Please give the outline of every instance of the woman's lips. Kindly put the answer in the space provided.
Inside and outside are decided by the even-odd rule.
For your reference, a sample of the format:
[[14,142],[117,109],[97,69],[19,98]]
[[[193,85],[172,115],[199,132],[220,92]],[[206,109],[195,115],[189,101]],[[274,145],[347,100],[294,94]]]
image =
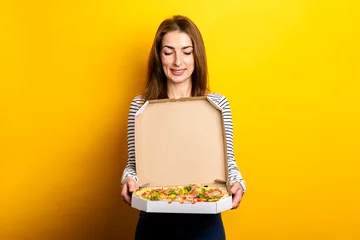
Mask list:
[[171,69],[172,74],[176,76],[178,76],[182,75],[185,71],[185,69]]

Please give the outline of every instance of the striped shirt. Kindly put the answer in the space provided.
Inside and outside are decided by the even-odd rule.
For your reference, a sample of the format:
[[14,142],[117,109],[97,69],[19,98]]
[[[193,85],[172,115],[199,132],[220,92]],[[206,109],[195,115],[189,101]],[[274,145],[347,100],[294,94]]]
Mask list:
[[[229,103],[225,96],[215,93],[211,93],[206,96],[214,103],[222,109],[227,147],[228,173],[228,180],[231,186],[234,182],[239,182],[243,188],[245,193],[246,189],[245,182],[243,179],[235,160],[233,146],[233,128],[232,117]],[[123,184],[126,179],[130,177],[134,179],[137,183],[138,179],[136,174],[135,155],[135,115],[136,113],[144,103],[144,99],[138,96],[133,99],[131,103],[130,108],[128,119],[127,133],[128,145],[128,157],[127,164],[124,170],[121,183]]]

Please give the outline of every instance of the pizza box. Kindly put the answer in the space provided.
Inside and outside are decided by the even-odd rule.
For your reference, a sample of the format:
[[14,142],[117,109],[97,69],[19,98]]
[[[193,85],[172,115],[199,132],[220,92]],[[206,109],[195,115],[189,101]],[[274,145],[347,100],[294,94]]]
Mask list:
[[[228,167],[227,160],[226,142],[223,118],[221,109],[210,98],[203,96],[178,99],[147,100],[135,115],[135,148],[136,170],[138,178],[137,189],[144,187],[169,187],[199,184],[203,186],[216,187],[226,190],[230,193],[227,172]],[[216,202],[181,203],[177,202],[151,201],[140,198],[133,194],[131,206],[144,212],[177,213],[194,213],[213,214],[221,212],[232,208],[232,195]]]

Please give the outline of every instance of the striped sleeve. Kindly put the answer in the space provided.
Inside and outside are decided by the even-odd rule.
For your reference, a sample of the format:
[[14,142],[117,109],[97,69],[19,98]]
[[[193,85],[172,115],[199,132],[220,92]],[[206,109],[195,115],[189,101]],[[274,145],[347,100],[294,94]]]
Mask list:
[[132,101],[130,105],[130,108],[128,116],[127,134],[128,148],[128,157],[126,166],[123,172],[122,181],[121,179],[121,184],[123,184],[127,178],[132,177],[137,183],[138,179],[138,178],[136,174],[135,153],[135,115],[136,113],[139,109],[141,105],[140,101],[142,101],[143,100],[139,97],[135,97]]
[[230,105],[226,97],[219,94],[209,94],[208,97],[216,104],[222,109],[222,113],[224,122],[224,126],[226,139],[227,150],[228,166],[228,180],[231,186],[234,182],[239,182],[243,188],[244,192],[246,191],[246,185],[241,173],[236,163],[234,153],[233,129],[232,115],[231,112]]

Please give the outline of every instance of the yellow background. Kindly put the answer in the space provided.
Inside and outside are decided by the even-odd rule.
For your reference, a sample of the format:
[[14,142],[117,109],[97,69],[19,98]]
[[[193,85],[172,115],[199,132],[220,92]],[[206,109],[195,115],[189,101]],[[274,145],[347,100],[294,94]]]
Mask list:
[[174,14],[184,14],[193,19],[202,32],[207,49],[211,89],[227,96],[232,107],[235,131],[235,148],[238,164],[247,182],[248,190],[239,209],[225,212],[223,216],[228,239],[360,239],[359,176],[360,144],[359,56],[359,9],[355,1],[274,0],[212,1],[121,1],[117,0],[89,1],[80,0],[47,1],[35,0],[29,1],[14,0],[0,2],[1,55],[0,90],[0,240],[45,240],[132,239],[138,212],[122,203],[120,195],[120,178],[126,162],[126,123],[129,104],[132,98],[141,91],[144,80],[148,53],[157,27],[163,19]]

